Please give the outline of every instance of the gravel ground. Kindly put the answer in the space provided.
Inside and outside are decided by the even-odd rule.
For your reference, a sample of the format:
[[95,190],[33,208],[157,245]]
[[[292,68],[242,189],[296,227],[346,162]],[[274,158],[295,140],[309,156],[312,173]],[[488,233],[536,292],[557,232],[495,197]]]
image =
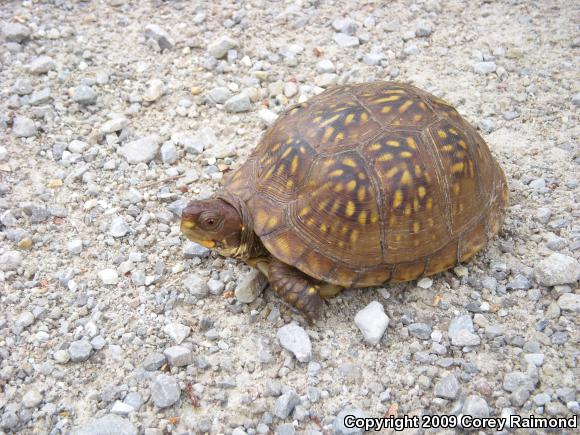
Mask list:
[[[0,433],[155,434],[169,433],[358,433],[344,428],[341,417],[349,413],[368,416],[441,414],[570,416],[578,413],[580,235],[578,113],[580,105],[578,11],[570,0],[472,2],[449,0],[375,2],[285,1],[210,2],[101,0],[91,1],[2,1],[0,63],[0,368]],[[336,83],[369,81],[377,78],[410,82],[447,100],[480,129],[509,179],[511,202],[503,232],[474,261],[429,279],[377,289],[346,291],[328,302],[322,319],[311,326],[271,293],[247,276],[251,268],[186,241],[179,233],[178,213],[189,198],[210,196],[224,173],[242,163],[266,127],[286,105],[303,100]]]

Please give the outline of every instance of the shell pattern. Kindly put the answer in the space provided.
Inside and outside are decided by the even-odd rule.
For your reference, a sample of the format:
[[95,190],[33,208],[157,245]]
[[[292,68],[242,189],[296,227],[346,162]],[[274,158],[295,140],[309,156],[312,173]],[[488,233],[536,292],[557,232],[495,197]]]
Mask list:
[[507,202],[507,184],[502,170],[477,132],[452,106],[428,93],[409,85],[391,82],[376,82],[365,84],[338,86],[290,108],[270,127],[249,159],[225,180],[225,188],[243,198],[252,214],[256,233],[273,256],[319,280],[348,287],[361,287],[410,280],[442,271],[470,258],[499,230]]

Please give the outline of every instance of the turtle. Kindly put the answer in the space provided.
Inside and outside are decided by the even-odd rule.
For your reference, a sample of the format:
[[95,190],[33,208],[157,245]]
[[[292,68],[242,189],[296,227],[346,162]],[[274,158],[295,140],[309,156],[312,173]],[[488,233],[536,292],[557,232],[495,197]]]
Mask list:
[[224,177],[221,189],[209,199],[192,200],[182,211],[181,230],[186,237],[223,255],[243,260],[266,275],[272,288],[282,299],[312,320],[319,317],[323,299],[331,297],[345,288],[365,288],[412,280],[442,272],[474,257],[500,229],[508,201],[508,187],[504,173],[481,136],[449,103],[412,85],[398,82],[378,81],[336,86],[286,109],[265,132],[257,146],[241,166]]

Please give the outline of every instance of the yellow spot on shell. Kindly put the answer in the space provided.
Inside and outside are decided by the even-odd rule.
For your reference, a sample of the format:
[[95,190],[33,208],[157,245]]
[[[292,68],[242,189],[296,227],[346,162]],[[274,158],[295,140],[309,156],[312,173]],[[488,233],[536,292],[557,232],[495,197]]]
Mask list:
[[263,227],[265,224],[268,218],[268,214],[264,211],[263,210],[259,210],[256,215],[255,220],[255,225],[259,227]]
[[289,138],[286,142],[287,145],[289,145],[293,142],[292,138]]
[[403,200],[403,194],[402,190],[398,189],[397,189],[394,194],[393,201],[393,207],[397,208],[398,207],[402,204]]
[[334,140],[335,143],[337,143],[344,139],[344,134],[345,133],[341,132],[337,134]]
[[459,162],[452,165],[451,170],[454,173],[459,173],[463,171],[464,169],[464,164],[463,162]]
[[286,185],[287,189],[292,189],[294,185],[294,181],[292,179],[288,179],[290,180],[287,180]]
[[384,106],[383,108],[382,106],[381,113],[388,113],[390,112],[392,108],[389,106]]
[[364,112],[362,112],[360,116],[361,123],[366,123],[368,121],[369,117],[368,113]]
[[417,145],[416,142],[413,137],[407,137],[406,140],[407,145],[411,148],[413,149],[417,149]]
[[352,112],[345,117],[345,125],[349,125],[354,119],[355,116]]
[[342,160],[342,164],[346,166],[355,168],[357,165],[355,161],[353,159],[349,158],[346,158]]
[[310,208],[309,207],[305,207],[301,209],[298,215],[300,216],[298,217],[303,217],[309,213],[310,212]]
[[275,226],[278,222],[278,218],[273,216],[274,217],[270,217],[270,219],[268,221],[267,226],[270,227],[270,228]]
[[426,203],[426,208],[429,210],[433,208],[433,202],[432,198],[429,198]]
[[367,214],[367,212],[365,211],[361,211],[358,216],[357,218],[358,222],[362,225],[366,224]]
[[415,165],[414,170],[415,175],[416,177],[420,177],[422,173],[422,170],[420,166],[419,165]]
[[347,192],[352,192],[356,188],[357,184],[355,180],[352,180],[348,182],[346,186],[347,190]]
[[325,127],[330,124],[337,120],[340,116],[339,114],[333,116],[332,117],[327,119],[319,125],[321,126],[319,127]]
[[437,133],[439,137],[443,139],[447,138],[447,135],[445,131],[443,130],[438,130]]
[[399,154],[401,157],[408,158],[412,157],[414,155],[410,152],[408,151],[404,151]]
[[380,98],[378,99],[372,100],[372,103],[380,104],[383,103],[395,101],[400,99],[400,96],[394,95],[392,95],[392,96]]
[[357,174],[357,178],[359,178],[361,180],[365,180],[366,178],[366,174],[363,172],[358,172]]
[[363,202],[365,199],[366,195],[366,191],[365,187],[360,187],[357,193],[357,198],[359,202]]
[[448,129],[450,133],[454,135],[458,135],[458,134],[457,130],[453,128],[450,128]]
[[418,222],[414,222],[413,225],[413,232],[415,233],[419,232],[420,228],[420,223]]
[[396,166],[388,170],[385,174],[385,175],[387,178],[391,178],[396,175],[399,171],[399,168]]
[[445,152],[449,152],[453,151],[453,146],[449,144],[448,144],[441,146],[441,151]]
[[358,230],[352,230],[352,231],[350,235],[350,239],[351,243],[355,243],[358,240],[359,234]]
[[411,215],[412,211],[411,206],[410,204],[407,204],[404,209],[404,215],[408,216]]
[[284,153],[283,153],[281,157],[282,159],[286,157],[291,153],[293,149],[290,147],[286,149]]
[[452,187],[453,193],[457,195],[458,194],[460,193],[461,187],[459,183],[454,183]]
[[329,200],[328,199],[324,199],[319,203],[317,207],[319,211],[321,211],[325,209],[329,202]]
[[419,198],[423,198],[426,194],[426,188],[423,186],[419,186],[418,189],[418,194]]
[[346,216],[351,217],[355,212],[355,206],[354,202],[348,200],[345,211]]
[[399,147],[400,145],[401,144],[397,141],[393,140],[389,140],[385,143],[389,146],[394,147]]
[[374,143],[370,145],[369,149],[372,151],[376,151],[382,148],[382,145],[379,143]]
[[300,153],[304,154],[306,151],[305,147],[303,146],[301,146],[299,147]]
[[281,146],[281,143],[277,143],[279,144],[275,144],[271,149],[272,152],[276,152]]
[[325,224],[321,224],[319,228],[322,233],[326,234],[326,233],[328,229],[327,225]]
[[342,192],[340,191],[344,190],[344,184],[340,183],[339,183],[335,185],[334,190],[337,193]]
[[278,166],[276,172],[278,176],[281,176],[286,170],[286,169],[285,165],[282,164]]
[[317,290],[313,287],[309,287],[308,290],[308,294],[313,295],[317,293]]
[[428,218],[427,220],[427,224],[429,227],[433,227],[434,225],[434,219],[432,218]]
[[418,212],[420,209],[420,204],[419,200],[415,197],[413,201],[413,208],[415,212]]
[[388,153],[384,153],[386,154],[382,154],[377,160],[378,161],[388,161],[392,160],[393,157],[392,154]]
[[271,167],[269,171],[264,175],[263,179],[266,180],[270,178],[274,171],[275,167]]
[[401,177],[401,180],[400,180],[403,185],[407,185],[411,184],[412,180],[412,178],[409,171],[405,169]]
[[340,208],[341,202],[339,200],[335,200],[332,207],[331,212],[332,213],[336,213],[336,211]]
[[417,114],[413,116],[413,121],[415,122],[419,122],[423,117],[423,115],[419,114]]
[[379,218],[378,214],[377,213],[373,211],[371,214],[371,218],[370,219],[371,223],[374,223],[378,222]]
[[323,137],[323,141],[328,141],[328,140],[332,135],[334,132],[334,128],[332,127],[328,127],[325,131]]
[[459,206],[459,212],[463,212],[464,208],[464,204],[462,203],[460,203]]
[[467,143],[463,140],[459,140],[458,143],[459,144],[461,148],[466,149],[468,148]]
[[338,169],[333,171],[328,175],[331,177],[337,177],[341,176],[344,172],[342,169]]
[[407,100],[398,108],[399,113],[403,113],[415,102],[412,100]]
[[425,103],[421,101],[420,103],[419,101],[419,106],[421,110],[426,110],[427,108],[426,104]]

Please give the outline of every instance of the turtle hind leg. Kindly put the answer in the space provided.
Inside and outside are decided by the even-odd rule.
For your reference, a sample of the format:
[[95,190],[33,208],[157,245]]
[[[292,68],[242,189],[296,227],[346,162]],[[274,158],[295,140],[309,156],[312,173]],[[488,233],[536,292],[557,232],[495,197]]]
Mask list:
[[320,287],[316,280],[293,267],[274,259],[272,259],[268,269],[268,276],[272,287],[279,296],[288,303],[302,312],[311,320],[318,318],[322,302],[320,294]]

